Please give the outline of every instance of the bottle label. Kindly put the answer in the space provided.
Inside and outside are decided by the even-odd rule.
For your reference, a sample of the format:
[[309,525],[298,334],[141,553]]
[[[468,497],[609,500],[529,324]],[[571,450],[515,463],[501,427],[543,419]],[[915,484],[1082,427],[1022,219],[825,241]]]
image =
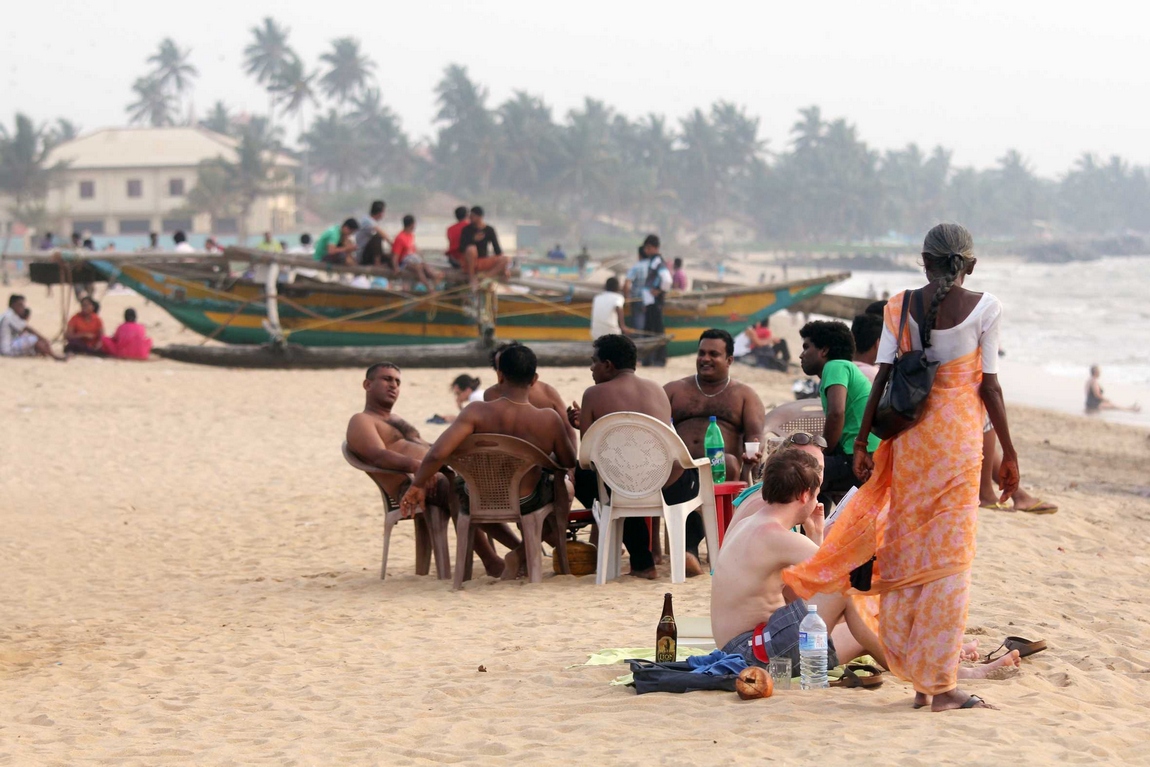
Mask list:
[[827,634],[823,632],[806,632],[800,631],[799,636],[799,643],[800,651],[815,652],[827,650]]
[[725,479],[725,457],[722,446],[715,448],[707,448],[706,451],[707,456],[710,461],[712,474],[716,478],[721,477]]
[[670,637],[662,637],[657,640],[656,653],[656,662],[665,663],[671,663],[677,661],[677,644],[676,640]]

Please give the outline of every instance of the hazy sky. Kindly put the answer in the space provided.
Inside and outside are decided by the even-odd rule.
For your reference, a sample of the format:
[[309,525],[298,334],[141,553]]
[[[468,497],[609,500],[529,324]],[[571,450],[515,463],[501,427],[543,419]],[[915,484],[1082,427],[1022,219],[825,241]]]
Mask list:
[[202,0],[174,3],[134,0],[7,2],[0,29],[0,119],[10,126],[13,111],[25,111],[42,121],[65,115],[88,129],[125,123],[132,80],[146,70],[145,60],[165,35],[192,49],[192,62],[201,70],[193,96],[200,115],[218,98],[238,109],[266,111],[267,94],[242,73],[242,50],[262,17],[270,14],[291,28],[291,43],[312,66],[333,37],[356,35],[376,62],[382,93],[413,137],[433,134],[434,87],[447,63],[461,63],[490,90],[492,107],[520,88],[545,97],[559,119],[590,94],[632,117],[655,111],[676,119],[694,107],[727,98],[761,118],[761,132],[772,150],[785,148],[798,108],[817,103],[828,117],[846,116],[870,145],[886,150],[914,141],[927,148],[937,144],[953,149],[956,164],[988,166],[1009,147],[1017,147],[1043,175],[1061,174],[1082,151],[1122,155],[1138,164],[1150,164],[1150,24],[1150,11],[1136,3],[972,0],[956,3],[867,0],[804,2],[554,2],[418,0],[394,2]]

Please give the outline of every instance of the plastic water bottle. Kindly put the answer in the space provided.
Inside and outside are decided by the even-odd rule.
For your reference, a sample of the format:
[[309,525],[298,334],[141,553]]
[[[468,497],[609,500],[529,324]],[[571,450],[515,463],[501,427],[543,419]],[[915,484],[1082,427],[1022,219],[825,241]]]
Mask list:
[[705,433],[704,444],[706,456],[710,461],[713,480],[715,484],[726,482],[726,474],[723,436],[718,425],[716,416],[710,416],[710,421]]
[[829,688],[827,673],[827,656],[828,640],[827,627],[818,614],[815,605],[807,605],[808,614],[799,625],[800,679],[800,687],[805,690]]

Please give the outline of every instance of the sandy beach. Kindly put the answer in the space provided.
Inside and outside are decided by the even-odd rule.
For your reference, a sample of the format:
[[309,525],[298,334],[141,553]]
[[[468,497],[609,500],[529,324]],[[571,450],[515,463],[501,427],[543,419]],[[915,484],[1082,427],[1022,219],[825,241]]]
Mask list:
[[[1147,763],[1150,694],[1150,431],[1021,407],[1010,410],[1025,488],[1062,506],[1054,516],[982,511],[968,630],[988,652],[1008,634],[1048,640],[1049,647],[1006,678],[963,685],[1002,709],[935,714],[911,710],[911,687],[892,678],[879,690],[785,691],[766,701],[740,702],[734,694],[646,695],[607,684],[625,668],[577,666],[599,648],[651,645],[665,590],[673,591],[678,616],[707,616],[710,582],[705,575],[681,585],[625,579],[596,588],[593,577],[549,576],[536,585],[477,577],[461,593],[431,576],[414,576],[412,525],[398,525],[386,582],[378,577],[383,511],[373,483],[344,464],[339,448],[348,417],[362,407],[361,372],[222,371],[157,360],[142,363],[77,358],[67,363],[2,359],[0,365],[4,445],[0,452],[0,581],[0,765],[140,764],[480,764],[487,763],[644,765],[770,762],[867,765]],[[458,371],[407,371],[397,412],[416,424],[453,407],[447,383]],[[111,333],[127,305],[136,307],[158,343],[199,341],[157,308],[130,294],[107,296],[102,314]],[[56,333],[59,296],[27,285],[12,288],[28,295],[35,328]],[[789,401],[792,376],[736,367],[768,403]],[[582,368],[541,371],[569,399],[577,399],[590,378]],[[693,359],[680,357],[653,377],[666,381],[693,372]]]

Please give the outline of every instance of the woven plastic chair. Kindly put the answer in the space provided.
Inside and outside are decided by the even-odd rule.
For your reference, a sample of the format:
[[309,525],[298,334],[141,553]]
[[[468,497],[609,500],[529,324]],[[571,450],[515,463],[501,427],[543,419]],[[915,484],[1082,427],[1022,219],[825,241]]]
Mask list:
[[[677,433],[668,425],[650,416],[632,412],[617,412],[600,418],[588,429],[582,440],[579,457],[580,467],[594,469],[598,476],[600,508],[597,585],[620,575],[623,521],[627,517],[662,517],[666,522],[672,584],[685,582],[685,529],[687,515],[698,508],[703,516],[708,551],[713,561],[719,551],[713,481],[708,458],[694,459]],[[697,497],[684,503],[669,505],[663,500],[662,490],[676,464],[685,469],[700,469],[700,491]]]
[[[560,557],[561,573],[570,574],[570,567],[567,561],[565,536],[571,504],[565,480],[565,471],[533,444],[511,436],[492,434],[474,434],[466,438],[445,463],[466,481],[469,499],[469,514],[459,513],[456,526],[457,554],[453,588],[460,589],[464,580],[470,577],[476,525],[492,523],[514,523],[520,527],[525,548],[529,581],[536,584],[542,580],[542,537],[544,521],[552,512],[556,515],[559,543],[555,554]],[[554,500],[534,512],[525,515],[520,513],[520,483],[524,476],[536,466],[555,475]]]
[[771,451],[779,446],[783,439],[796,432],[804,432],[814,435],[822,435],[825,427],[825,415],[819,399],[805,399],[786,403],[776,407],[766,414],[764,425],[764,436],[768,442],[764,447]]
[[[445,580],[451,577],[451,569],[447,530],[450,518],[449,511],[430,505],[425,516],[421,511],[414,516],[416,547],[416,575],[428,575],[433,552],[438,580]],[[400,477],[410,481],[410,476],[403,472],[382,469],[362,462],[351,452],[346,441],[342,445],[343,456],[350,466],[367,474],[380,490],[385,512],[382,559],[380,578],[385,579],[392,528],[402,519],[398,499],[392,497],[382,480],[384,476]]]

